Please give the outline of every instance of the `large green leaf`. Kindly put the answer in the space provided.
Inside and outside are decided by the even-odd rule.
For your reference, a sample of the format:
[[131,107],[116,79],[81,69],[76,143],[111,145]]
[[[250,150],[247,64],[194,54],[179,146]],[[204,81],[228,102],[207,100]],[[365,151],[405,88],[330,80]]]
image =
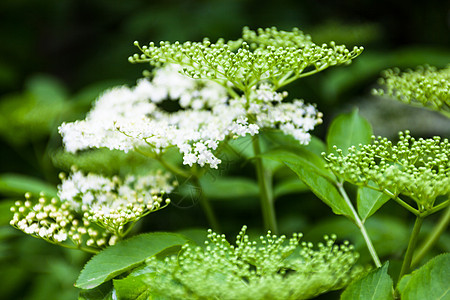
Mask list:
[[207,198],[216,199],[229,200],[227,199],[240,200],[247,197],[258,197],[259,193],[259,188],[257,182],[251,179],[242,177],[212,177],[206,176],[201,179],[201,186],[203,191]]
[[365,222],[365,220],[377,211],[383,205],[391,198],[381,192],[365,187],[359,187],[357,195],[357,207],[358,213],[361,218],[362,222]]
[[387,272],[389,263],[387,262],[380,268],[374,270],[364,277],[354,282],[348,286],[341,296],[341,300],[387,300],[394,299],[393,292],[393,282]]
[[449,283],[450,273],[450,253],[446,253],[435,257],[423,266],[409,275],[403,277],[398,286],[402,300],[443,299],[450,299],[450,287]]
[[320,157],[322,152],[326,152],[327,150],[325,143],[315,136],[311,136],[311,139],[308,145],[303,145],[297,140],[293,136],[284,134],[281,130],[266,130],[263,136],[272,144],[270,148],[275,148],[279,147],[280,148],[293,150],[295,152],[296,149],[305,149],[314,153]]
[[142,263],[147,258],[153,256],[173,246],[185,244],[188,240],[184,237],[178,234],[170,233],[149,233],[142,234],[120,242],[115,245],[110,247],[95,255],[85,266],[76,282],[76,286],[83,289],[91,289],[121,274],[126,271],[131,269]]
[[52,197],[57,197],[57,189],[53,186],[45,182],[35,178],[23,175],[17,174],[2,174],[0,177],[0,194],[12,196],[23,196],[27,191],[34,195],[38,195],[42,192],[46,195]]
[[368,121],[359,115],[357,109],[350,113],[339,115],[331,124],[328,131],[326,139],[328,148],[328,152],[334,152],[333,145],[343,150],[344,155],[348,153],[348,148],[352,146],[357,146],[360,144],[368,144],[371,142],[372,130],[371,126]]
[[326,204],[331,207],[335,214],[344,215],[353,220],[354,218],[350,208],[349,208],[344,199],[340,194],[335,185],[327,179],[316,173],[314,169],[304,164],[288,162],[284,163],[295,172],[299,177],[311,190],[314,194]]
[[325,166],[325,162],[323,158],[306,149],[296,149],[295,152],[290,151],[282,149],[276,149],[263,153],[261,156],[268,159],[277,160],[285,163],[289,163],[302,165],[312,170],[316,173],[324,177],[333,182],[337,181],[336,180],[334,174],[329,170]]

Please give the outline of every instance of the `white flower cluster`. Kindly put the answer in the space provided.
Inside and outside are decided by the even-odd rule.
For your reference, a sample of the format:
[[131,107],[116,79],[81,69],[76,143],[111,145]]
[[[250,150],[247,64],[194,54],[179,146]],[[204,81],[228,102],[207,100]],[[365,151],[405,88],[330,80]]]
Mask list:
[[[164,207],[171,201],[167,198],[163,206],[163,195],[173,190],[175,183],[169,181],[169,176],[159,171],[155,173],[143,176],[128,176],[123,180],[117,177],[109,178],[94,174],[85,175],[79,171],[74,171],[70,178],[63,178],[62,183],[58,188],[58,198],[47,199],[44,195],[40,195],[38,203],[33,205],[29,192],[25,196],[27,201],[17,201],[11,209],[14,213],[10,224],[26,233],[53,243],[61,243],[70,241],[78,248],[85,244],[91,250],[114,244],[127,233],[136,221],[148,214]],[[131,225],[125,226],[131,221]]]
[[308,132],[314,129],[314,127],[322,122],[322,113],[318,111],[312,104],[306,104],[301,100],[295,100],[292,102],[282,102],[283,99],[287,97],[287,92],[280,93],[273,91],[273,88],[268,84],[263,83],[256,89],[252,92],[253,101],[251,102],[249,112],[256,116],[256,124],[262,128],[276,128],[281,130],[284,134],[292,136],[302,144],[308,144],[311,138]]
[[[136,221],[149,213],[160,209],[163,201],[162,195],[169,193],[173,190],[175,183],[169,183],[169,175],[161,172],[144,176],[128,176],[123,180],[116,176],[112,178],[108,178],[95,174],[89,174],[85,175],[79,171],[75,171],[69,178],[63,179],[58,191],[58,196],[64,203],[68,203],[71,209],[77,212],[82,213],[84,218],[91,222],[96,223],[107,230],[120,236],[124,229],[125,224]],[[168,204],[171,199],[166,199],[165,203]]]
[[[246,99],[228,98],[226,88],[212,81],[196,80],[180,75],[178,67],[170,65],[156,70],[152,81],[141,79],[135,88],[119,87],[108,91],[99,98],[85,120],[62,124],[59,129],[67,151],[74,152],[84,149],[104,147],[126,151],[132,150],[138,147],[151,147],[154,152],[159,153],[172,146],[176,146],[183,155],[183,164],[191,166],[195,164],[216,168],[221,161],[213,154],[219,143],[229,137],[235,137],[258,134],[262,127],[278,128],[287,134],[291,134],[304,144],[309,143],[309,136],[307,132],[320,122],[321,114],[317,112],[313,106],[305,106],[300,100],[293,103],[281,103],[286,93],[275,93],[270,85],[263,84],[253,91],[252,100],[249,106]],[[160,104],[165,98],[177,101],[182,109],[175,112],[168,112],[161,108]]]

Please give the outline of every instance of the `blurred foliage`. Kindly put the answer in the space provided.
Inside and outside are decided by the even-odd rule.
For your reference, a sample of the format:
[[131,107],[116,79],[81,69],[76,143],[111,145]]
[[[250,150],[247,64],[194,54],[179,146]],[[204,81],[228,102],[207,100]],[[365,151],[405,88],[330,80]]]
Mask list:
[[[320,1],[188,0],[149,1],[63,0],[2,0],[0,4],[0,136],[0,194],[5,198],[0,201],[0,294],[3,299],[75,299],[77,293],[73,284],[86,258],[84,254],[59,248],[26,236],[8,225],[10,216],[9,207],[13,201],[21,199],[25,189],[37,191],[45,186],[50,189],[58,184],[58,172],[69,170],[74,163],[80,169],[100,172],[110,175],[153,168],[154,164],[138,155],[100,149],[87,151],[75,155],[63,152],[57,128],[61,122],[79,119],[89,110],[92,101],[106,88],[119,84],[133,84],[147,66],[128,64],[127,57],[136,51],[132,41],[198,40],[202,37],[236,39],[245,24],[251,28],[276,26],[286,31],[296,26],[308,33],[319,43],[334,40],[349,46],[362,45],[367,49],[352,65],[327,71],[287,86],[291,97],[303,98],[308,102],[315,102],[324,114],[324,123],[314,133],[323,140],[329,123],[335,114],[354,105],[362,107],[361,111],[370,122],[376,133],[396,135],[396,131],[421,123],[411,116],[398,125],[390,123],[388,118],[398,120],[407,113],[400,107],[396,116],[393,109],[381,110],[385,103],[369,95],[381,71],[389,67],[411,68],[425,63],[443,68],[450,61],[448,13],[449,6],[446,1],[432,0],[424,2],[373,0]],[[307,240],[319,241],[324,233],[334,233],[353,242],[361,253],[361,262],[370,262],[370,257],[356,228],[348,219],[335,217],[330,210],[300,183],[292,171],[273,162],[277,201],[276,208],[282,234],[303,231]],[[247,160],[252,154],[250,140],[241,139],[233,142],[231,148],[224,152],[229,161],[222,170],[205,175],[214,199],[213,203],[225,232],[235,234],[244,222],[256,231],[262,226],[253,181],[253,170]],[[399,257],[410,222],[398,207],[388,203],[366,225],[382,258],[394,260]],[[205,220],[196,202],[182,194],[173,195],[173,206],[154,215],[136,226],[143,231],[173,231],[204,227]],[[244,177],[239,189],[228,195],[227,191],[235,182],[216,179],[223,175]],[[450,134],[444,122],[440,129],[425,130],[422,125],[419,135]],[[447,233],[435,249],[449,251],[450,238]],[[310,150],[319,155],[324,146],[319,140],[315,140]],[[247,201],[234,201],[236,195],[247,195]],[[423,234],[432,227],[432,221],[424,225]],[[273,142],[268,132],[263,138]],[[180,157],[167,153],[175,161]],[[433,117],[418,116],[425,121]],[[280,147],[284,143],[277,138]]]

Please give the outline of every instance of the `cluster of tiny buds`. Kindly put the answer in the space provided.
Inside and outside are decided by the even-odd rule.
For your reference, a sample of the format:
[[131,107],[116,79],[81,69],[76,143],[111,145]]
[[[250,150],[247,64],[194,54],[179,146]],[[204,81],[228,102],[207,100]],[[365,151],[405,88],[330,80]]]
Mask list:
[[[308,299],[317,293],[317,282],[320,282],[320,289],[324,291],[336,288],[351,281],[354,276],[352,269],[358,257],[353,251],[353,247],[346,242],[339,246],[334,245],[337,236],[325,237],[325,244],[318,244],[318,250],[314,250],[313,244],[305,242],[299,247],[300,234],[294,234],[287,244],[285,235],[277,237],[270,232],[256,240],[251,240],[246,233],[247,226],[244,226],[237,236],[235,245],[230,244],[226,239],[225,235],[216,233],[211,230],[208,231],[208,239],[203,247],[196,247],[186,243],[177,255],[167,257],[162,261],[153,257],[145,262],[158,274],[148,281],[152,289],[159,291],[174,298],[193,299],[203,298],[208,299],[282,299]],[[300,257],[287,258],[300,247]],[[211,276],[211,274],[220,274],[220,276]],[[248,297],[243,295],[253,295]]]
[[61,203],[58,199],[54,198],[48,199],[41,193],[36,204],[33,204],[31,193],[25,193],[25,201],[16,201],[11,210],[14,214],[10,224],[26,233],[56,244],[72,243],[74,248],[82,247],[84,243],[91,248],[101,248],[109,244],[110,245],[115,243],[116,238],[109,233],[98,231],[97,227],[92,224],[86,219],[78,219],[68,203]]
[[450,117],[450,99],[449,95],[450,89],[450,65],[445,68],[440,70],[434,67],[426,66],[421,66],[414,70],[408,70],[402,73],[398,68],[387,70],[383,72],[383,77],[378,81],[381,85],[385,86],[386,90],[380,89],[374,89],[373,94],[378,95],[382,95],[386,94],[399,100],[406,103],[412,103],[417,102],[424,106],[441,112]]
[[[84,212],[83,217],[90,221],[95,223],[111,232],[121,235],[125,229],[125,225],[131,222],[135,222],[152,212],[154,212],[167,206],[171,202],[170,198],[163,199],[162,195],[152,195],[152,202],[145,203],[143,198],[136,199],[136,201],[127,203],[125,206],[119,206],[115,209],[102,209],[101,205],[97,210],[95,206],[90,211],[87,206],[82,209]],[[160,205],[163,203],[164,201],[164,205]]]
[[424,210],[432,208],[436,198],[442,195],[447,195],[450,191],[450,145],[448,139],[442,139],[437,136],[427,139],[416,139],[411,136],[409,131],[399,132],[399,141],[395,144],[383,137],[373,138],[372,144],[355,146],[348,149],[348,154],[344,155],[342,149],[336,149],[338,156],[333,153],[325,155],[329,168],[339,177],[354,184],[375,187],[381,191],[386,190],[395,196],[403,194],[415,200]]
[[239,89],[243,91],[263,80],[273,81],[276,86],[282,86],[285,82],[295,80],[304,71],[312,69],[316,72],[324,69],[330,66],[349,63],[363,51],[363,47],[354,47],[351,51],[342,45],[337,45],[333,42],[319,46],[309,42],[309,38],[302,36],[301,32],[297,29],[290,33],[277,31],[274,27],[268,30],[261,30],[253,34],[248,29],[244,29],[244,38],[236,41],[231,41],[226,44],[222,39],[212,44],[207,38],[200,42],[190,42],[180,43],[160,42],[158,46],[153,42],[146,46],[140,47],[138,42],[135,42],[143,54],[136,54],[130,57],[129,61],[133,63],[139,62],[162,63],[174,63],[183,66],[186,74],[195,79],[201,79],[226,80]]

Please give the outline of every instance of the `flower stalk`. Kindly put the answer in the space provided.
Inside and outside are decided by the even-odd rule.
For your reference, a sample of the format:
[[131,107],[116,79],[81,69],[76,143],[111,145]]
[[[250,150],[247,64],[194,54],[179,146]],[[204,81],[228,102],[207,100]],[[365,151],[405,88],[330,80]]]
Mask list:
[[339,182],[335,185],[337,185],[339,191],[343,197],[346,203],[350,209],[352,213],[355,223],[360,230],[362,235],[364,239],[370,254],[377,268],[380,268],[382,265],[374,247],[364,225],[355,209],[348,196],[343,186],[343,182]]
[[409,273],[411,268],[411,263],[416,246],[421,227],[423,222],[424,218],[420,216],[419,215],[416,219],[410,238],[404,259],[402,265],[398,280],[399,281],[404,275]]
[[264,167],[263,161],[261,157],[261,153],[260,144],[258,136],[254,136],[252,141],[255,158],[255,164],[257,176],[258,183],[260,192],[260,197],[263,219],[265,229],[277,234],[278,230],[277,225],[273,199],[270,181],[271,177],[268,171]]
[[446,229],[450,221],[450,206],[448,206],[444,214],[434,228],[432,232],[417,251],[413,258],[411,265],[411,269],[412,268],[416,267],[428,252],[436,243],[439,239],[442,234]]

